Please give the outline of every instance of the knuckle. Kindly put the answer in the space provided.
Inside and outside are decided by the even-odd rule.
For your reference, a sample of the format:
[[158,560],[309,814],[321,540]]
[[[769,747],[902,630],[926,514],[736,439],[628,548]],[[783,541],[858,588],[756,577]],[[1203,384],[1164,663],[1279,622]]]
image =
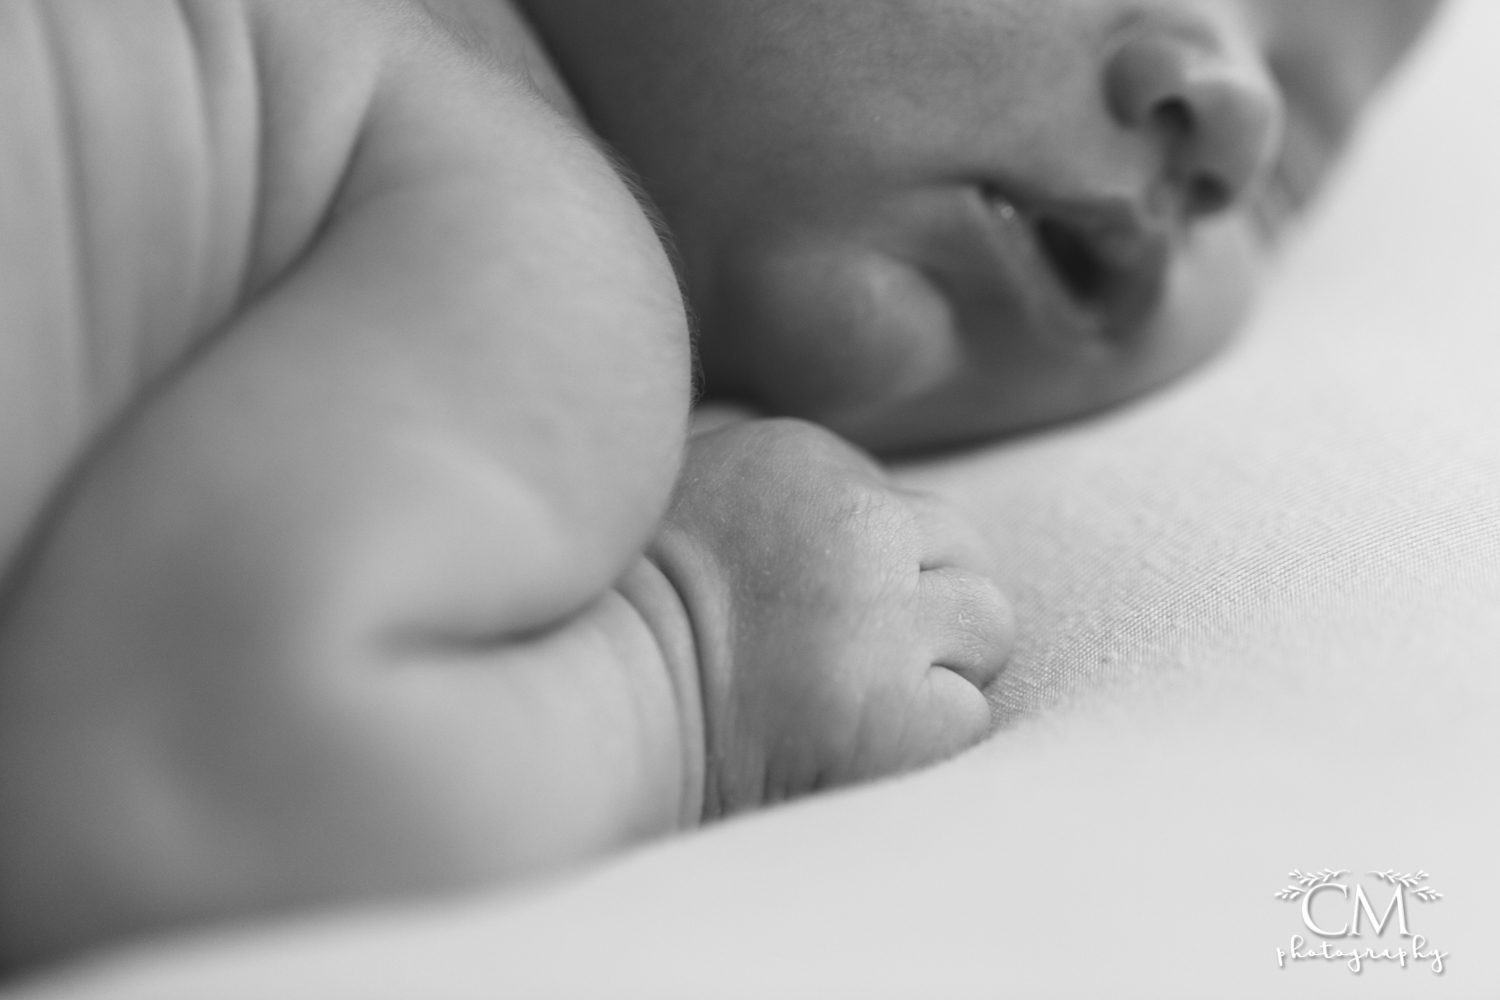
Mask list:
[[924,576],[942,578],[942,594],[948,606],[946,618],[950,626],[964,632],[990,640],[1000,637],[1008,637],[1014,629],[1014,618],[1009,601],[997,583],[987,576],[966,570],[949,570],[945,571],[928,571]]
[[856,536],[863,533],[886,535],[909,530],[914,526],[907,510],[887,491],[875,484],[840,477],[828,485],[826,497],[832,512]]

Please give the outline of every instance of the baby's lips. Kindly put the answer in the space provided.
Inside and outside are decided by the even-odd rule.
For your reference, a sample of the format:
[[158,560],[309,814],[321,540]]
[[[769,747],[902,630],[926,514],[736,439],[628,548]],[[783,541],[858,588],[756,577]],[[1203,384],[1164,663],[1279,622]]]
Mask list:
[[1147,322],[1161,301],[1175,245],[1172,227],[1146,213],[1134,200],[1123,196],[1065,195],[1044,191],[1025,183],[1005,180],[981,184],[1002,265],[1020,300],[1026,304],[1031,325],[1046,343],[1066,343],[1089,352],[1128,345],[1149,326]]
[[1041,251],[1076,306],[1097,316],[1100,336],[1117,343],[1128,341],[1160,301],[1173,248],[1170,233],[1162,226],[1146,219],[1132,203],[1119,199],[1049,199],[1036,201],[1028,209]]

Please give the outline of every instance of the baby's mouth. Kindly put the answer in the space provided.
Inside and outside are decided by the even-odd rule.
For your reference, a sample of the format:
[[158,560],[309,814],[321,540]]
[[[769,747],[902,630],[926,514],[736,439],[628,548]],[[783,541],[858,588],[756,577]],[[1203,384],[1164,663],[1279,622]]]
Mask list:
[[1071,339],[1124,344],[1140,331],[1161,298],[1171,252],[1171,241],[1166,231],[1148,224],[1134,207],[1122,200],[1050,197],[1021,191],[1008,185],[1004,190],[986,185],[983,197],[1026,265],[1022,269],[1029,279],[1047,287],[1047,295],[1023,294],[1033,305],[1033,320],[1048,328],[1041,333],[1062,333]]

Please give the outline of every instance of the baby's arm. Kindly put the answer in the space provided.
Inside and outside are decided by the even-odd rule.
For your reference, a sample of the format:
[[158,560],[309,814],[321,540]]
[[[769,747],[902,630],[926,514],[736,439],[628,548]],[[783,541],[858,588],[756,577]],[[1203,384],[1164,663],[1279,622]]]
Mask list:
[[[12,957],[78,945],[136,927],[218,913],[446,885],[542,867],[697,820],[703,756],[690,639],[680,603],[659,573],[639,558],[670,495],[687,424],[688,341],[674,278],[648,224],[602,158],[525,93],[422,32],[396,31],[350,4],[257,4],[249,22],[263,67],[260,120],[279,124],[287,159],[330,108],[319,100],[369,101],[345,178],[313,248],[154,396],[82,473],[57,514],[0,631],[0,947]],[[303,192],[268,138],[263,228]],[[348,56],[329,76],[369,81],[368,94],[314,88],[333,39]],[[200,40],[201,54],[252,43],[250,35]],[[142,12],[100,0],[104,17]]]

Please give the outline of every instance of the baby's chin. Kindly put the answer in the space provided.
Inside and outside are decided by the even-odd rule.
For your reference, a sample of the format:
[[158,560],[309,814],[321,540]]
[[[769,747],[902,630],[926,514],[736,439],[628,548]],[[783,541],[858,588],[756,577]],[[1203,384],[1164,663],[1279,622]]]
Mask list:
[[805,248],[759,263],[740,321],[722,332],[735,337],[733,380],[709,368],[710,387],[731,383],[763,410],[817,421],[873,452],[896,454],[975,444],[1095,414],[1144,395],[1202,366],[1221,349],[1243,322],[1266,270],[1268,246],[1245,217],[1238,214],[1201,226],[1175,255],[1154,308],[1141,316],[1137,330],[1079,343],[1076,330],[1035,329],[1002,310],[988,312],[921,264],[859,247],[825,247],[811,254]]

